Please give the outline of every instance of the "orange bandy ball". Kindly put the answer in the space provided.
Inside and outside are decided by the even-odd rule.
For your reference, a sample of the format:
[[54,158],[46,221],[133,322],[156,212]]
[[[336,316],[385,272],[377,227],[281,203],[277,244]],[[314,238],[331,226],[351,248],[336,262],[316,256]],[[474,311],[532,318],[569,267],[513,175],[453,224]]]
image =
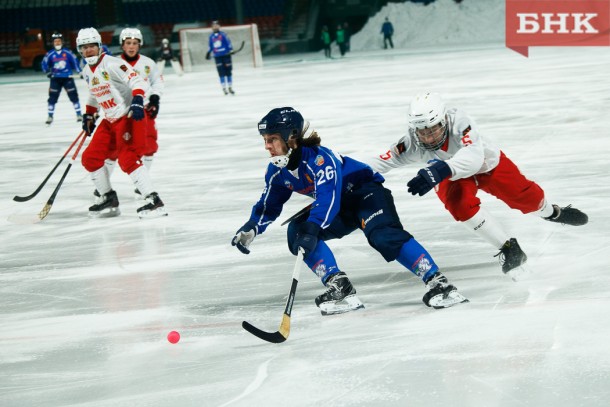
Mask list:
[[180,334],[176,331],[171,331],[167,336],[168,341],[173,344],[177,343],[180,339]]

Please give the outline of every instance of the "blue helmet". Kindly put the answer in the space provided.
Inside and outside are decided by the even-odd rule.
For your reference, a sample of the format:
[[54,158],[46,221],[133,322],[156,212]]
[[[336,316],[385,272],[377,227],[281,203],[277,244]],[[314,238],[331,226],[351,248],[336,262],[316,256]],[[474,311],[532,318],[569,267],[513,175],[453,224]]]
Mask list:
[[301,137],[304,124],[304,120],[301,114],[292,107],[283,107],[273,109],[259,121],[258,128],[260,135],[280,133],[286,144],[291,136]]

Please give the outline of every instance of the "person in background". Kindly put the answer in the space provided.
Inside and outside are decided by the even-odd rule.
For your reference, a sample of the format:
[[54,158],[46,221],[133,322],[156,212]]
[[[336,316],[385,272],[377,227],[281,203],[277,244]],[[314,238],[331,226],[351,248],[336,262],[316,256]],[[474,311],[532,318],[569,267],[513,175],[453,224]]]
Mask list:
[[392,23],[388,21],[390,20],[386,16],[384,23],[383,22],[380,34],[381,33],[383,34],[384,48],[386,50],[389,42],[390,47],[393,48],[394,46],[393,47],[392,37],[394,33],[394,29]]
[[321,139],[297,111],[291,107],[283,107],[270,110],[258,123],[258,129],[270,158],[265,177],[265,187],[259,200],[253,207],[249,219],[235,234],[231,244],[245,254],[251,253],[249,247],[255,237],[263,233],[280,214],[284,205],[294,192],[314,198],[309,211],[293,219],[288,226],[288,248],[295,256],[300,251],[306,264],[321,280],[328,289],[314,300],[323,315],[346,312],[364,307],[346,273],[340,269],[326,241],[344,237],[359,229],[363,232],[371,246],[380,253],[387,262],[395,260],[420,278],[428,289],[422,300],[426,306],[437,308],[446,308],[466,300],[439,270],[431,256],[402,225],[398,217],[391,192],[382,185],[384,179],[367,165],[349,157],[340,155],[321,145]]
[[209,37],[209,49],[206,54],[206,59],[209,60],[213,54],[215,61],[221,86],[225,95],[229,94],[234,95],[235,93],[232,87],[232,55],[233,47],[230,39],[226,33],[220,30],[220,25],[218,21],[212,21],[212,32]]
[[344,57],[344,56],[346,52],[346,45],[345,32],[342,25],[340,23],[337,27],[336,34],[336,42],[339,48],[341,56]]
[[[122,170],[129,175],[135,186],[145,198],[145,204],[136,210],[139,218],[150,218],[168,215],[162,202],[153,185],[146,168],[140,160],[146,147],[146,115],[144,99],[150,88],[148,82],[134,70],[125,60],[102,53],[100,33],[94,28],[84,28],[79,31],[77,38],[77,49],[87,63],[83,75],[90,92],[83,118],[83,128],[92,138],[88,146],[82,155],[82,164],[89,173],[96,188],[100,195],[98,202],[89,208],[89,217],[112,217],[120,215],[119,202],[116,192],[112,188],[108,171],[104,162],[115,150],[118,158],[118,163]],[[103,108],[104,116],[96,130],[96,116],[99,107]]]
[[76,113],[76,118],[77,122],[82,121],[82,116],[78,93],[76,87],[73,77],[75,72],[80,74],[81,70],[74,54],[68,49],[64,47],[62,33],[57,32],[52,35],[53,45],[54,49],[49,51],[42,60],[41,65],[42,72],[45,72],[50,81],[48,104],[48,116],[45,123],[50,126],[53,121],[55,107],[62,89],[65,89]]
[[517,242],[492,215],[483,208],[477,194],[480,189],[494,196],[511,208],[556,223],[575,226],[585,225],[588,221],[588,216],[570,205],[563,207],[548,202],[544,192],[538,184],[526,178],[502,150],[483,136],[473,119],[461,109],[453,107],[447,108],[439,93],[424,92],[415,96],[410,105],[408,114],[409,126],[408,134],[402,137],[386,152],[373,158],[369,164],[376,170],[383,173],[410,163],[429,163],[428,167],[421,169],[407,184],[409,193],[422,196],[434,189],[445,207],[454,218],[497,249],[502,271],[509,274],[516,280],[523,269],[519,269],[528,259]]
[[332,58],[331,55],[331,39],[330,34],[326,25],[325,24],[322,28],[321,36],[320,38],[323,45],[324,53],[326,58]]
[[350,45],[351,33],[348,22],[344,22],[343,27],[345,38],[345,50],[346,52],[350,52]]
[[161,47],[159,51],[159,57],[157,63],[157,65],[160,75],[162,75],[167,62],[170,62],[174,71],[177,75],[182,76],[183,72],[182,67],[180,63],[176,57],[169,41],[167,38],[163,38],[161,43]]

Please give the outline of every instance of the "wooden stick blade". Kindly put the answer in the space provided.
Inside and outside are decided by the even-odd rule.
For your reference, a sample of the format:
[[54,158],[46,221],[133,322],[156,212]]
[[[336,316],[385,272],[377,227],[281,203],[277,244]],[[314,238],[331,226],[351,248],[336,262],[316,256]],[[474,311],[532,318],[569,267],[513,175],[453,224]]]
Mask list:
[[[248,321],[242,321],[242,327],[247,331],[253,335],[261,339],[271,343],[280,343],[284,342],[288,338],[289,332],[289,321],[287,329],[281,329],[285,327],[284,326],[284,321],[283,321],[279,331],[273,332],[269,332],[263,331],[247,322]],[[288,316],[288,321],[290,319]]]

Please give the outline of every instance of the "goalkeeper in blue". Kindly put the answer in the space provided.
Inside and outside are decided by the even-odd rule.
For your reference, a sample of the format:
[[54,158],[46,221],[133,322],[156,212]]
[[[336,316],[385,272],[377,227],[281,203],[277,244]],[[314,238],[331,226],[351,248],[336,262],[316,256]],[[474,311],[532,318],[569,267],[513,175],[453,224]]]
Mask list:
[[389,262],[395,260],[422,279],[428,290],[422,300],[429,307],[446,308],[466,300],[441,272],[429,253],[403,227],[397,214],[391,192],[382,185],[384,178],[365,164],[346,156],[342,156],[321,145],[321,139],[315,131],[309,129],[309,125],[300,113],[291,107],[283,107],[272,110],[258,122],[258,129],[271,160],[265,175],[265,187],[259,201],[253,206],[249,220],[236,232],[231,244],[245,254],[251,253],[249,247],[255,237],[265,232],[268,226],[279,217],[284,205],[294,192],[313,198],[311,209],[293,219],[288,226],[288,248],[295,256],[301,249],[305,264],[321,279],[327,290],[316,298],[315,302],[323,315],[335,314],[364,308],[345,272],[340,269],[331,250],[326,242],[332,239],[339,239],[360,228],[371,246]]

